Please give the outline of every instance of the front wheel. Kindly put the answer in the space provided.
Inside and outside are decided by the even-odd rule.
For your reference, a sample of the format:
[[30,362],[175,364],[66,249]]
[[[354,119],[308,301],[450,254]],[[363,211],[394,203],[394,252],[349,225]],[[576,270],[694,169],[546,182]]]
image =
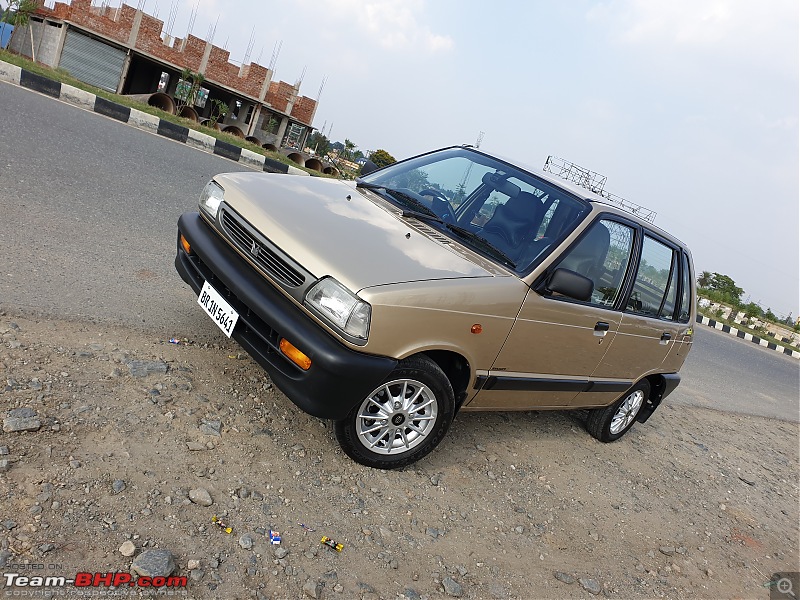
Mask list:
[[639,412],[650,396],[650,385],[646,379],[639,382],[615,403],[605,408],[596,409],[591,411],[586,423],[587,431],[594,437],[602,442],[612,442],[623,436],[632,426]]
[[415,356],[402,361],[386,380],[350,411],[345,419],[335,422],[334,429],[337,440],[345,453],[354,460],[369,467],[391,469],[408,465],[422,458],[434,449],[445,435],[454,417],[455,407],[454,393],[450,382],[440,367],[432,360],[424,356]]

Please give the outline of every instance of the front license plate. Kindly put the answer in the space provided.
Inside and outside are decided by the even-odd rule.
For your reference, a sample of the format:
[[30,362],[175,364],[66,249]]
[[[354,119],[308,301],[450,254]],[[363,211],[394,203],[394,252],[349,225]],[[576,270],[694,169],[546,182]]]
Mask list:
[[227,337],[231,337],[234,328],[238,319],[239,315],[213,287],[206,280],[198,298],[198,303],[224,333]]

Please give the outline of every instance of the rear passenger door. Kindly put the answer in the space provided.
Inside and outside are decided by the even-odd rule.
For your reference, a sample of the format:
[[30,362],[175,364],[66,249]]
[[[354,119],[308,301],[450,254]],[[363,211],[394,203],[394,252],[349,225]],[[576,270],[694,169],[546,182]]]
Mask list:
[[[635,381],[647,374],[660,369],[665,359],[674,346],[685,326],[680,323],[678,307],[681,303],[678,294],[682,284],[681,251],[671,243],[652,232],[645,230],[641,244],[638,263],[631,289],[624,306],[621,322],[615,338],[594,372],[593,377],[625,378]],[[589,399],[582,394],[579,401],[583,403]]]

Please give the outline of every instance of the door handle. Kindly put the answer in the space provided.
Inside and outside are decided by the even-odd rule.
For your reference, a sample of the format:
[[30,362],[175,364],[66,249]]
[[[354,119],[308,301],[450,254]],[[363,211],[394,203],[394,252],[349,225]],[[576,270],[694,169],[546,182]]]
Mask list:
[[671,334],[667,332],[665,332],[661,335],[660,342],[658,342],[662,345],[665,345],[669,343],[669,342],[672,338]]
[[600,321],[598,321],[594,327],[594,335],[598,337],[604,337],[609,329],[609,323]]

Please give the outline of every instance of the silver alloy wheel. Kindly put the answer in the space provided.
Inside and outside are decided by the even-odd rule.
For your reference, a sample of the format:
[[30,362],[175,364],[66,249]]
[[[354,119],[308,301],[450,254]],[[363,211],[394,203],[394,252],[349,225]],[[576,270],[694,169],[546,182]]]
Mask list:
[[625,399],[619,407],[613,417],[610,426],[610,434],[615,435],[625,430],[632,422],[638,413],[644,400],[644,393],[641,389],[637,389],[625,398]]
[[355,426],[357,436],[362,445],[372,452],[380,454],[399,454],[407,452],[422,443],[434,427],[438,412],[438,401],[430,388],[419,381],[412,379],[399,379],[385,383],[372,392],[363,402],[358,411]]

